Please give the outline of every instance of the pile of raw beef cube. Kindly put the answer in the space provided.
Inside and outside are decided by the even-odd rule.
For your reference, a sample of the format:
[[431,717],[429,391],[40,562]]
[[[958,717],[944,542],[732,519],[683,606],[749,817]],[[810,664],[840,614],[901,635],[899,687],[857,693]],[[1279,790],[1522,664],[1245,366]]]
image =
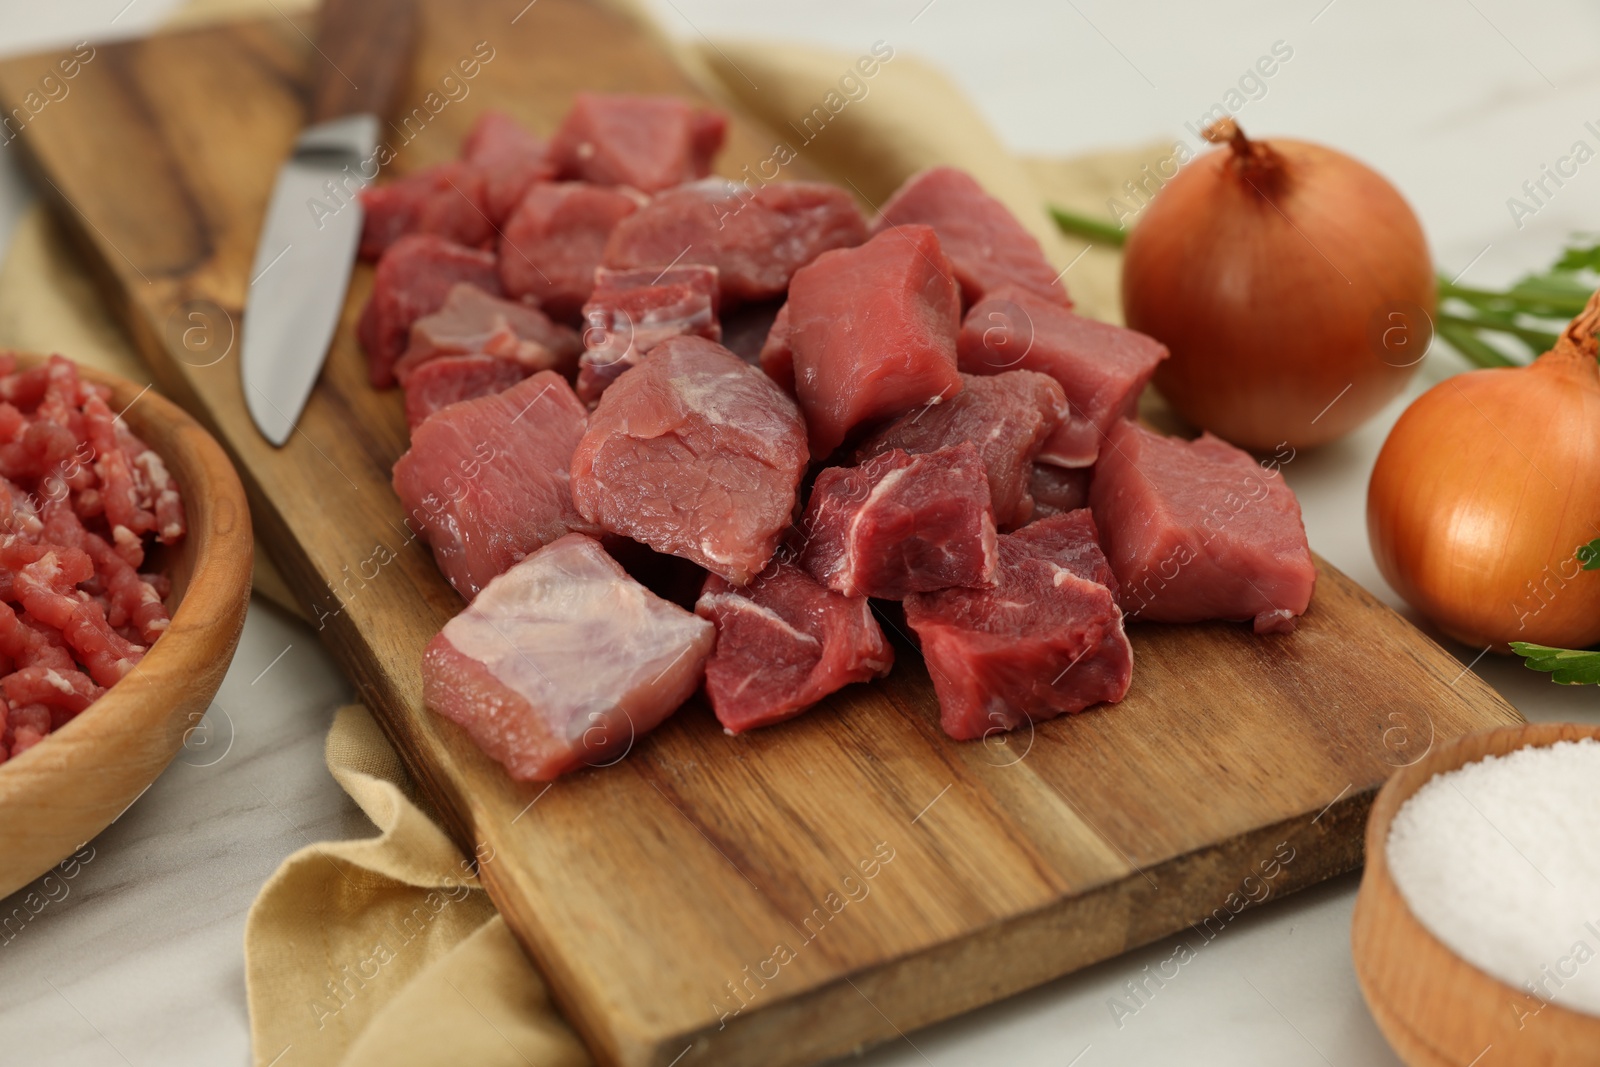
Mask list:
[[459,159],[365,191],[364,256],[377,259],[373,293],[359,325],[374,387],[403,386],[413,438],[392,479],[408,517],[467,606],[428,646],[422,667],[428,705],[461,725],[517,779],[541,779],[617,758],[703,686],[712,711],[730,734],[792,718],[846,685],[887,675],[895,657],[881,626],[915,635],[951,738],[969,739],[1123,698],[1133,669],[1123,621],[1253,620],[1257,632],[1287,632],[1308,605],[1315,576],[1296,499],[1277,474],[1220,440],[1160,437],[1132,421],[1138,397],[1167,350],[1147,336],[1078,316],[1036,240],[965,172],[939,167],[914,176],[868,221],[844,189],[808,181],[736,182],[707,176],[726,129],[724,116],[674,98],[582,94],[548,143],[497,112],[480,117]]

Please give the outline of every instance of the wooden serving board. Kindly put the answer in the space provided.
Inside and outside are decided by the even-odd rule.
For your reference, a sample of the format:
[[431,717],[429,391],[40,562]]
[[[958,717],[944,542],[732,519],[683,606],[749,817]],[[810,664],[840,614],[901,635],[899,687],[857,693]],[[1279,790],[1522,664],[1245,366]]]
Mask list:
[[[352,328],[370,287],[370,269],[359,268],[329,365],[291,443],[277,451],[255,433],[242,400],[235,339],[257,235],[274,172],[301,123],[303,78],[316,58],[296,25],[273,19],[101,46],[70,82],[70,94],[33,114],[19,134],[45,196],[81,243],[164,390],[206,421],[234,456],[251,495],[258,533],[463,848],[479,857],[489,891],[602,1064],[799,1064],[886,1039],[1221,915],[1267,886],[1278,896],[1359,865],[1364,816],[1380,782],[1438,738],[1520,720],[1482,681],[1336,570],[1322,563],[1315,602],[1294,636],[1257,639],[1243,626],[1133,627],[1137,672],[1124,702],[988,743],[954,743],[941,734],[928,675],[909,647],[887,682],[846,690],[797,722],[727,738],[702,703],[692,702],[615,766],[576,773],[549,787],[514,785],[459,729],[422,708],[418,662],[423,645],[462,604],[405,529],[388,473],[407,441],[399,394],[369,390]],[[428,3],[406,100],[420,106],[480,41],[495,55],[402,151],[401,170],[449,158],[478,110],[499,105],[548,132],[578,88],[696,93],[646,33],[580,0],[433,2]],[[0,101],[11,114],[59,57],[34,55],[0,64]],[[770,155],[775,136],[739,119],[722,160],[727,174]]]

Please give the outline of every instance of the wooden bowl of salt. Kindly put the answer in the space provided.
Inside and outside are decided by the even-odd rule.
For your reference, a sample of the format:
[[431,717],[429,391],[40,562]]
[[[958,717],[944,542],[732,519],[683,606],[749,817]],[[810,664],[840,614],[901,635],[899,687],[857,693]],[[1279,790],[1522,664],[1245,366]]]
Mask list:
[[[1464,882],[1440,883],[1457,897],[1423,896],[1408,904],[1429,879],[1418,875],[1417,831],[1421,806],[1402,819],[1402,836],[1391,842],[1397,816],[1424,786],[1455,791],[1462,798],[1438,797],[1462,816],[1460,824],[1432,827],[1457,840],[1433,842],[1445,849],[1498,835],[1512,851],[1504,869],[1508,881],[1541,879],[1555,890],[1558,883],[1534,868],[1529,857],[1546,855],[1517,838],[1527,832],[1503,814],[1448,778],[1434,779],[1491,757],[1593,738],[1600,745],[1600,727],[1574,724],[1534,724],[1497,729],[1456,738],[1393,776],[1377,796],[1367,825],[1365,869],[1354,911],[1352,941],[1355,970],[1366,1002],[1387,1040],[1409,1067],[1571,1067],[1600,1064],[1600,1015],[1589,1002],[1581,1011],[1560,1003],[1580,978],[1600,989],[1600,884],[1581,890],[1593,898],[1595,914],[1574,917],[1573,941],[1523,978],[1532,988],[1519,988],[1500,964],[1502,978],[1464,957],[1515,953],[1515,940],[1502,929],[1463,934],[1459,919],[1491,895],[1474,895],[1476,886]],[[1589,830],[1568,844],[1600,863],[1600,811],[1587,813]],[[1462,947],[1459,952],[1426,925],[1420,913]],[[1399,870],[1389,850],[1403,841]],[[1483,764],[1499,772],[1507,763]],[[1550,871],[1558,881],[1565,871]]]

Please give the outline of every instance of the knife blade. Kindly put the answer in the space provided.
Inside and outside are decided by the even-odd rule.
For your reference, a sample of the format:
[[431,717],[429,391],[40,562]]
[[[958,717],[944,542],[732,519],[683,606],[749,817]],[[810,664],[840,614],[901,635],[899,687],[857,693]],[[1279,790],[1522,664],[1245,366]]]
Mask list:
[[311,57],[314,65],[308,123],[278,172],[255,253],[242,326],[241,373],[247,409],[264,438],[281,447],[290,437],[316,383],[338,324],[360,239],[364,215],[354,192],[372,176],[382,114],[386,112],[409,55],[414,22],[412,0],[325,0]]

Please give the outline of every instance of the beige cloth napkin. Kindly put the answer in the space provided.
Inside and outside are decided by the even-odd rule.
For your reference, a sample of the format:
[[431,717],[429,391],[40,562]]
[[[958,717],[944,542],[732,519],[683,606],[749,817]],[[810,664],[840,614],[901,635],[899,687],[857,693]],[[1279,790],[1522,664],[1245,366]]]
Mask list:
[[[380,830],[376,838],[312,845],[291,855],[265,885],[250,912],[244,941],[254,1061],[260,1067],[405,1067],[412,1064],[469,1063],[491,1067],[563,1067],[591,1062],[474,876],[471,865],[435,823],[400,762],[364,707],[341,708],[326,741],[328,770]],[[1069,161],[1020,160],[1008,154],[969,103],[935,68],[899,52],[870,80],[868,96],[852,102],[804,151],[810,161],[875,205],[911,173],[939,162],[965,167],[1010,207],[1039,238],[1083,313],[1118,322],[1117,254],[1056,233],[1041,206],[1049,200],[1080,212],[1101,214],[1112,191],[1160,153],[1160,146]],[[107,313],[73,251],[42,211],[23,219],[0,273],[0,346],[59,352],[137,380],[149,375]],[[858,56],[748,42],[679,42],[661,38],[705,90],[778,129],[820,103]],[[286,12],[311,6],[304,0],[197,0],[182,12],[180,21]],[[256,591],[298,612],[283,581],[259,551]],[[614,0],[640,17],[631,0]]]

